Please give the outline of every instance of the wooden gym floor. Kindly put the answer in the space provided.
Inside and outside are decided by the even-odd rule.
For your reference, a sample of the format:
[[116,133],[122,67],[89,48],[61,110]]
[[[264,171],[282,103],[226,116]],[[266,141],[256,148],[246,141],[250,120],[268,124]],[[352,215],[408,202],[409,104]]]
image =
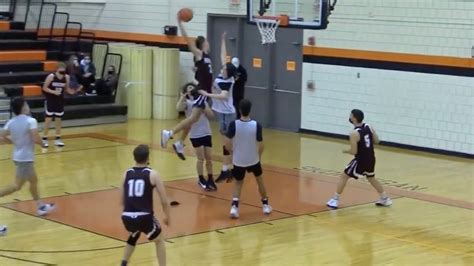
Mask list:
[[[263,131],[266,148],[263,158],[265,179],[274,211],[269,217],[262,214],[257,190],[253,178],[247,177],[242,199],[240,220],[228,219],[232,184],[221,184],[218,191],[213,193],[204,192],[197,187],[194,168],[195,162],[189,143],[187,161],[180,161],[171,150],[164,150],[159,147],[159,131],[174,125],[175,121],[148,121],[132,120],[125,124],[66,129],[63,134],[67,146],[61,150],[51,147],[48,151],[37,150],[36,168],[40,178],[40,190],[43,198],[58,205],[58,211],[45,218],[36,217],[27,187],[20,192],[0,199],[0,223],[9,225],[9,235],[0,238],[0,265],[119,265],[126,236],[120,220],[119,188],[124,170],[133,164],[131,153],[136,144],[145,143],[152,146],[151,166],[159,171],[166,181],[168,196],[182,204],[172,208],[172,225],[165,228],[169,265],[401,265],[474,265],[474,165],[472,160],[381,147],[377,149],[377,175],[394,201],[392,208],[378,208],[373,205],[378,196],[365,180],[351,181],[341,199],[342,208],[336,211],[328,211],[324,204],[334,191],[339,173],[351,158],[341,153],[347,142],[293,133],[270,130]],[[11,159],[11,145],[0,146],[0,187],[11,183],[14,169]],[[132,259],[131,265],[156,265],[154,246],[142,239]],[[221,157],[220,136],[213,138],[215,159],[214,173],[219,173]]]

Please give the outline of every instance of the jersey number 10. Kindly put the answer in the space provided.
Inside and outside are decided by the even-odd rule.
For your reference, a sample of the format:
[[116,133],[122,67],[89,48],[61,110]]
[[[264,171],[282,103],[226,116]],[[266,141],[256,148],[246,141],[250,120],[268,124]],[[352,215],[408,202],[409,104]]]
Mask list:
[[145,183],[144,180],[139,179],[137,180],[129,180],[128,183],[128,197],[142,197],[144,194]]

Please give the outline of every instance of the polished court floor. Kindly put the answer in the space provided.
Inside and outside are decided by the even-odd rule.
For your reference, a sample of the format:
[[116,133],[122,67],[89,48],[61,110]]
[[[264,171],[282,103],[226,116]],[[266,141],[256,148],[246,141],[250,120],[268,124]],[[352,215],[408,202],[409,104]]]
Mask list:
[[[247,178],[242,199],[240,220],[228,219],[232,185],[223,183],[215,193],[204,192],[196,185],[194,166],[196,161],[189,148],[186,162],[179,160],[170,149],[165,151],[159,147],[159,133],[161,129],[172,126],[176,121],[148,121],[134,120],[122,124],[66,129],[64,133],[66,147],[60,150],[52,147],[47,150],[37,149],[37,169],[42,197],[58,205],[58,211],[45,218],[37,217],[27,189],[7,197],[0,198],[0,224],[8,224],[9,235],[0,238],[0,265],[119,265],[126,235],[120,220],[120,196],[118,191],[124,170],[133,164],[131,153],[136,144],[145,143],[153,146],[151,164],[165,178],[168,197],[181,203],[172,209],[172,225],[163,229],[166,236],[169,265],[474,265],[474,164],[472,160],[381,147],[377,149],[377,175],[394,201],[392,208],[378,208],[373,205],[378,196],[365,180],[351,181],[341,199],[342,209],[330,212],[325,206],[326,199],[333,194],[339,174],[350,157],[341,153],[347,144],[341,141],[273,130],[264,130],[266,149],[263,158],[265,177],[274,211],[269,217],[262,214],[255,181],[251,177]],[[15,170],[10,160],[11,146],[3,145],[0,149],[0,187],[11,182]],[[156,265],[153,245],[142,239],[131,261],[131,265]],[[214,173],[219,173],[221,144],[218,135],[214,140]]]

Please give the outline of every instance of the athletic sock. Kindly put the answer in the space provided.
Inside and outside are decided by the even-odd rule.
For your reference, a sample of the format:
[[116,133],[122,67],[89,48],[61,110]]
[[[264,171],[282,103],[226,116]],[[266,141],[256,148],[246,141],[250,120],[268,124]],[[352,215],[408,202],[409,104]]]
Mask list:
[[239,199],[237,198],[233,198],[232,202],[232,206],[234,206],[238,208],[239,206]]
[[61,136],[60,135],[56,135],[56,140],[62,139],[61,138]]
[[384,199],[388,198],[388,197],[385,192],[384,192],[380,193],[381,200],[382,199]]
[[224,164],[222,167],[222,171],[226,171],[230,170],[230,167],[228,165]]
[[333,198],[337,200],[339,199],[340,195],[341,194],[338,194],[337,192],[335,193]]
[[268,205],[268,198],[265,198],[261,200],[262,204],[264,205]]

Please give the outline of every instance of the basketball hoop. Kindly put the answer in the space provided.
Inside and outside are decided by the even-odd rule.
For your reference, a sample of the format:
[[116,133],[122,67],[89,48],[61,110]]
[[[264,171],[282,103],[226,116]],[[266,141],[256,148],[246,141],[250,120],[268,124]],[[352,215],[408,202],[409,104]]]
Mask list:
[[284,26],[288,25],[288,20],[290,19],[286,16],[278,16],[274,17],[268,16],[257,16],[253,19],[256,23],[262,38],[262,44],[269,44],[276,43],[276,31],[279,26]]

